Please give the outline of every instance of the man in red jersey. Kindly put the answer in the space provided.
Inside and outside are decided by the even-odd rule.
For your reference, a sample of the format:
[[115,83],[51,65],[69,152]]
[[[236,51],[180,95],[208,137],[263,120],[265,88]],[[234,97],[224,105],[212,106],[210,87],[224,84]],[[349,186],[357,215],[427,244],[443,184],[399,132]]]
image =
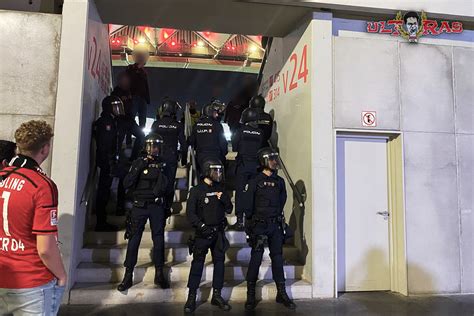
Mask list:
[[10,161],[10,166],[0,170],[0,209],[3,213],[0,217],[0,315],[13,313],[15,315],[57,315],[67,278],[57,243],[58,206],[58,192],[55,184],[42,170],[40,166],[49,156],[53,132],[51,126],[44,121],[37,121],[33,120],[22,124],[16,131],[15,135],[18,151],[18,155]]

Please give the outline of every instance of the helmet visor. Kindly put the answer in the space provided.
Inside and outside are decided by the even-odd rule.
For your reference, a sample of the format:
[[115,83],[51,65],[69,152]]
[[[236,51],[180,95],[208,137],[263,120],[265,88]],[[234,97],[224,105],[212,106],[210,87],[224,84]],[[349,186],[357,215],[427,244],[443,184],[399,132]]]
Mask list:
[[163,143],[161,140],[155,139],[150,139],[145,141],[145,150],[147,154],[148,155],[154,157],[158,157],[162,155],[163,149]]
[[111,102],[112,110],[113,115],[117,117],[120,116],[124,116],[125,114],[123,102],[120,100],[118,99]]
[[219,182],[217,183],[224,181],[224,167],[221,165],[210,165],[209,168],[209,172],[208,177],[214,182]]
[[270,153],[263,155],[263,156],[265,164],[265,167],[271,170],[277,170],[281,168],[281,164],[280,160],[279,155],[278,153]]

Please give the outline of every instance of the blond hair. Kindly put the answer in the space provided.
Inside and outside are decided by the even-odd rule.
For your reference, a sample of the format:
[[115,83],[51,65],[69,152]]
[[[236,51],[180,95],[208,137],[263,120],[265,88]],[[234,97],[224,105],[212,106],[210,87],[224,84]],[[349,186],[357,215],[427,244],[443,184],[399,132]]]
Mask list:
[[15,132],[15,139],[20,153],[31,153],[36,154],[44,145],[48,144],[53,136],[54,136],[52,127],[46,121],[40,120],[32,120],[21,124],[21,125]]

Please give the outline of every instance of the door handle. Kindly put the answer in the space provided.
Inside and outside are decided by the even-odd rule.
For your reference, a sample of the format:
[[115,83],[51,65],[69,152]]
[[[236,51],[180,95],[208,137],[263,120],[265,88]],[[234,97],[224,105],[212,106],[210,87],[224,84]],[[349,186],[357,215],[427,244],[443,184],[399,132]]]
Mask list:
[[388,220],[390,215],[388,211],[384,211],[382,212],[378,212],[375,214],[383,216],[384,221],[385,220]]

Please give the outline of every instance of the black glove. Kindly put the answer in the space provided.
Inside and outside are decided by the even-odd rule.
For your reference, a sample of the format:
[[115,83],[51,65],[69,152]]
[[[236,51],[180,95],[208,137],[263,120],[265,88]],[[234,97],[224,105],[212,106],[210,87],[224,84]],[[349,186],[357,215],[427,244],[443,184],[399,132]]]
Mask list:
[[208,226],[203,223],[198,227],[199,233],[202,237],[203,237],[207,239],[212,239],[215,232],[212,228]]

